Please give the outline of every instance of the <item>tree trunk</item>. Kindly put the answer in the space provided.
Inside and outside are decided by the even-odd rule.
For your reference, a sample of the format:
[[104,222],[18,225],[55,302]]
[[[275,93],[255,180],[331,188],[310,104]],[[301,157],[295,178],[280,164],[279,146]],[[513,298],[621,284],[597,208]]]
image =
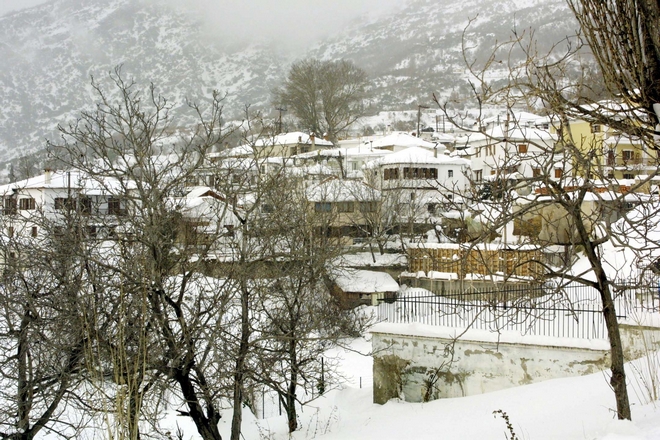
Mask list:
[[248,298],[249,292],[246,286],[242,286],[241,291],[241,332],[239,349],[235,366],[233,390],[233,407],[231,433],[231,440],[240,440],[242,420],[243,388],[245,377],[245,362],[249,348],[249,339],[250,335],[249,320],[249,302]]
[[289,345],[289,352],[291,367],[289,381],[287,386],[286,401],[286,408],[289,431],[291,433],[297,429],[297,416],[295,404],[296,404],[296,394],[298,370],[295,338],[291,338]]
[[615,306],[612,297],[610,287],[610,283],[602,266],[602,261],[600,257],[597,253],[596,247],[588,238],[585,226],[580,217],[575,217],[579,220],[576,223],[578,232],[583,240],[586,254],[597,279],[597,288],[601,297],[602,311],[606,325],[610,347],[611,363],[611,376],[610,383],[614,391],[617,408],[617,413],[618,419],[624,419],[631,420],[631,412],[628,396],[624,365],[625,361]]
[[628,395],[624,365],[625,361],[616,312],[608,281],[602,269],[597,275],[598,279],[598,287],[601,297],[603,312],[609,339],[611,356],[611,376],[610,383],[614,391],[616,402],[618,419],[624,419],[631,420],[631,413]]

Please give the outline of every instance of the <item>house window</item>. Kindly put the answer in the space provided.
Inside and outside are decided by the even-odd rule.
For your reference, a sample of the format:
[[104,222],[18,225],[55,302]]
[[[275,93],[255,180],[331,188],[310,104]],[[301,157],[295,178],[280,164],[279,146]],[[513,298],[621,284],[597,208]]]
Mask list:
[[17,210],[17,206],[16,199],[12,198],[13,197],[9,197],[4,199],[4,207],[3,212],[6,216],[7,215],[15,214]]
[[622,158],[625,164],[626,163],[632,161],[633,157],[634,157],[633,152],[632,150],[623,150],[622,153]]
[[536,178],[541,176],[541,169],[539,168],[533,168],[532,171],[532,176]]
[[121,206],[121,200],[118,198],[114,197],[110,197],[108,200],[108,214],[111,215],[123,216],[125,213]]
[[474,175],[475,177],[475,181],[478,182],[482,181],[483,177],[483,171],[481,170],[477,170]]
[[623,173],[623,179],[634,179],[634,177],[635,177],[633,173]]
[[526,154],[528,151],[528,145],[526,144],[518,144],[518,153],[522,154]]
[[90,214],[91,212],[91,205],[92,203],[90,198],[88,197],[80,197],[78,201],[78,208],[81,213],[86,214]]
[[7,229],[8,236],[10,237],[10,238],[14,236],[14,228],[13,226],[9,226]]
[[327,202],[316,202],[315,205],[315,211],[318,212],[330,212],[331,210],[331,203]]
[[392,168],[390,169],[385,169],[384,172],[384,180],[389,180],[398,179],[399,177],[399,172],[398,168]]
[[431,168],[430,171],[430,177],[433,179],[437,179],[438,177],[438,169],[434,168]]
[[563,169],[561,168],[555,168],[554,173],[555,178],[561,178],[563,175]]
[[600,133],[602,130],[602,128],[600,124],[591,124],[591,133]]
[[378,207],[376,202],[372,201],[370,202],[360,202],[359,208],[361,213],[362,212],[376,212]]
[[34,210],[35,208],[35,199],[33,198],[23,198],[19,199],[19,209],[22,210]]
[[342,213],[350,212],[354,212],[354,202],[350,201],[343,201],[345,202],[340,202],[336,203],[338,213],[339,212],[344,212]]
[[54,199],[54,205],[56,210],[61,210],[68,209],[75,210],[76,208],[76,200],[71,198],[64,198],[58,197]]
[[36,226],[32,226],[34,227],[31,227],[31,236],[33,237],[37,237],[38,235],[38,228]]
[[454,174],[453,170],[448,170],[448,178],[453,178]]

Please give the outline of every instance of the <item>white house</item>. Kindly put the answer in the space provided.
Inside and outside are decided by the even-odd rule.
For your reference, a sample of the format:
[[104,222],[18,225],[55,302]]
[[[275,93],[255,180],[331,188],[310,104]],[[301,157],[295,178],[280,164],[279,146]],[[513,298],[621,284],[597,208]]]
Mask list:
[[384,193],[396,193],[399,204],[406,204],[418,210],[423,207],[428,213],[434,213],[438,205],[445,203],[460,202],[460,197],[469,186],[469,175],[470,162],[465,159],[447,154],[439,148],[432,150],[417,147],[413,147],[389,155],[370,163],[371,176]]
[[[123,199],[133,186],[128,182],[120,182],[116,179],[97,177],[92,178],[77,170],[65,171],[55,171],[47,170],[41,175],[0,186],[0,197],[2,197],[2,232],[10,236],[17,235],[37,237],[42,233],[41,228],[44,219],[54,220],[67,214],[85,215],[89,218],[102,218],[109,219],[127,215],[125,200]],[[90,231],[93,235],[96,231],[93,220],[90,224]],[[108,224],[107,219],[104,224]]]

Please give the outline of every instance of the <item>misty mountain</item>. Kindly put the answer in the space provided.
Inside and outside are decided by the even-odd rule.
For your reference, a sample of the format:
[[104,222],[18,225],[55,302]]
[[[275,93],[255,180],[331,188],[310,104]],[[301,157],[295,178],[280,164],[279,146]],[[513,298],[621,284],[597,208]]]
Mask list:
[[[461,51],[462,34],[469,18],[474,19],[466,34],[467,39],[478,47],[471,54],[488,53],[494,41],[508,39],[513,29],[534,28],[539,41],[550,44],[573,32],[576,27],[563,0],[444,0],[410,0],[395,12],[363,15],[310,47],[292,50],[274,41],[234,41],[225,34],[215,32],[203,18],[156,2],[127,0],[53,0],[40,6],[0,17],[0,140],[0,163],[43,152],[46,138],[53,139],[57,136],[56,127],[74,120],[81,110],[91,108],[96,98],[89,82],[92,76],[103,85],[107,85],[109,71],[121,64],[124,79],[134,79],[140,88],[153,82],[157,91],[179,105],[173,112],[179,111],[187,99],[203,103],[215,89],[226,94],[225,108],[229,117],[239,117],[246,104],[271,111],[270,90],[281,81],[292,61],[306,57],[350,59],[367,71],[372,79],[374,97],[371,107],[374,111],[409,107],[428,102],[431,92],[447,93],[465,88],[465,66]],[[181,110],[180,125],[190,122]]]

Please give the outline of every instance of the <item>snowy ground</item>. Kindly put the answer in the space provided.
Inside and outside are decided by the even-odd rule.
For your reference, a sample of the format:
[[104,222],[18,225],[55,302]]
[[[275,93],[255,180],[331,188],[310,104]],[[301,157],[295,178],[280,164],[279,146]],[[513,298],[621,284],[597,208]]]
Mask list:
[[[365,440],[402,439],[506,439],[508,434],[504,419],[492,413],[497,410],[506,411],[518,439],[538,440],[547,439],[598,439],[615,440],[660,439],[660,412],[653,403],[646,403],[633,367],[628,369],[633,416],[633,422],[615,420],[613,394],[603,373],[582,377],[559,379],[476,396],[441,400],[420,404],[391,401],[385,405],[372,404],[371,369],[371,357],[339,349],[343,358],[342,367],[350,377],[343,389],[330,392],[304,408],[301,414],[301,429],[288,437],[285,416],[277,416],[259,420],[250,415],[245,419],[243,433],[245,440],[272,439],[361,439]],[[171,418],[185,428],[185,438],[196,438],[194,429],[185,419]],[[370,350],[370,343],[362,338],[351,343],[352,349],[366,353]],[[228,411],[221,423],[223,438],[228,438],[231,416]],[[359,381],[362,377],[362,389]]]

